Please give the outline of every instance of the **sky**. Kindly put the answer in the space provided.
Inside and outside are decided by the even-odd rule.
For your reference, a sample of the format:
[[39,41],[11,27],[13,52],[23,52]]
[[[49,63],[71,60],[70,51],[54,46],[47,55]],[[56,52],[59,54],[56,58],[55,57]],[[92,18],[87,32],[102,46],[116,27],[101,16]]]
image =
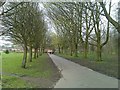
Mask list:
[[5,46],[3,45],[7,45],[12,46],[14,44],[10,41],[8,41],[9,37],[10,36],[0,36],[0,47]]

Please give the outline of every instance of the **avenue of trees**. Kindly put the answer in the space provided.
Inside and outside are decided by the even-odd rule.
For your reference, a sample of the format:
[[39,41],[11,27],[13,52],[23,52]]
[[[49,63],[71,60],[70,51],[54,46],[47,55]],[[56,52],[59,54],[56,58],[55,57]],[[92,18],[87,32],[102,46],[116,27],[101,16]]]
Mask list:
[[[59,2],[57,3],[48,3],[46,6],[48,12],[48,16],[51,18],[54,23],[56,30],[57,35],[53,35],[53,41],[51,41],[53,47],[53,44],[55,48],[57,48],[59,53],[69,54],[72,56],[73,54],[76,58],[78,56],[78,52],[84,52],[84,57],[87,58],[88,56],[89,50],[94,51],[95,51],[97,56],[97,60],[100,61],[102,60],[102,53],[103,49],[108,42],[108,41],[111,42],[115,43],[119,42],[117,40],[114,42],[109,40],[110,37],[116,38],[118,37],[113,37],[113,35],[111,34],[110,36],[110,33],[117,32],[119,32],[119,25],[118,21],[115,21],[110,15],[112,6],[110,1],[109,4],[109,10],[107,11],[105,7],[105,4],[101,2],[63,2]],[[119,34],[117,33],[113,33],[117,36]],[[115,47],[117,48],[117,44]],[[113,23],[114,27],[112,25]]]
[[[56,31],[56,34],[52,34],[50,37],[49,34],[46,34],[48,29],[47,24],[45,21],[44,13],[43,12],[40,8],[39,3],[25,2],[17,2],[15,3],[11,2],[13,3],[8,3],[8,5],[4,8],[0,14],[0,16],[1,22],[3,27],[4,25],[4,29],[2,33],[0,31],[0,36],[5,34],[6,35],[10,35],[15,43],[21,44],[24,50],[24,53],[22,63],[22,68],[26,68],[27,59],[31,62],[32,62],[32,57],[33,55],[32,50],[34,50],[34,58],[37,58],[44,50],[44,49],[48,47],[46,46],[51,44],[52,49],[58,49],[59,54],[60,53],[69,54],[73,56],[77,57],[79,52],[84,52],[84,57],[87,58],[88,56],[89,51],[95,51],[97,55],[97,60],[100,61],[102,60],[102,52],[104,47],[111,44],[111,41],[115,41],[115,39],[117,43],[116,37],[120,32],[120,24],[118,20],[114,20],[111,16],[111,11],[112,5],[110,1],[109,4],[109,8],[107,11],[105,4],[105,2],[56,2],[42,3],[47,13],[46,13],[48,18],[49,17],[52,21],[54,23],[54,27]],[[0,2],[0,9],[1,7],[2,9],[5,4],[5,2]],[[29,56],[27,57],[27,53],[29,53]]]

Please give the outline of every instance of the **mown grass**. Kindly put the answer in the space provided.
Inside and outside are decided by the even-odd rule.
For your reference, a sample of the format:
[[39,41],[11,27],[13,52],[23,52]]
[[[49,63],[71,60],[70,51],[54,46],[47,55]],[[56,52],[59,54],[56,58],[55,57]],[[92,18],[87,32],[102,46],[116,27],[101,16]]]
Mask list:
[[102,61],[97,61],[96,58],[96,53],[92,52],[90,53],[88,53],[88,57],[86,60],[84,57],[84,53],[80,53],[79,52],[78,57],[74,57],[74,55],[72,56],[64,54],[59,54],[57,53],[56,55],[60,56],[72,61],[81,65],[92,69],[96,71],[107,75],[110,76],[117,78],[119,78],[118,75],[118,56],[116,55],[110,55],[103,53],[102,56]]
[[44,54],[37,59],[33,59],[33,62],[31,62],[27,61],[27,68],[25,69],[21,68],[22,58],[23,54],[21,53],[14,53],[4,54],[3,52],[2,58],[3,56],[2,61],[2,74],[3,72],[2,78],[2,82],[3,88],[22,88],[27,87],[25,88],[30,87],[28,88],[33,87],[35,86],[33,85],[32,85],[24,80],[20,79],[19,77],[23,76],[34,77],[47,78],[51,77],[52,73],[52,69],[51,69],[50,65],[47,60],[48,60],[48,58],[47,54]]
[[26,82],[26,81],[16,77],[4,75],[1,77],[3,77],[2,84],[2,88],[32,88],[34,86],[28,82]]

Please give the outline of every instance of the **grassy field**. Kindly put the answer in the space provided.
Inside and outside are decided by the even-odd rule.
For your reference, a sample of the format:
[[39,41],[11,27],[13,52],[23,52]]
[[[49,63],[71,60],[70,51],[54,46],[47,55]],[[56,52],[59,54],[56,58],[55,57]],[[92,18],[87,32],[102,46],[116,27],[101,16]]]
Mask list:
[[[48,54],[44,54],[37,59],[33,59],[33,62],[31,62],[27,61],[27,69],[25,69],[21,68],[22,59],[22,55],[24,54],[20,53],[11,53],[9,54],[3,54],[2,65],[2,74],[3,72],[2,78],[2,82],[3,88],[26,88],[30,87],[28,88],[37,87],[33,84],[35,83],[30,83],[23,79],[20,78],[25,77],[27,77],[31,79],[31,78],[35,78],[38,79],[36,78],[40,79],[38,78],[51,79],[49,78],[53,77],[53,73],[57,73],[56,72],[54,69],[53,71],[54,67],[51,67],[51,64],[48,59],[51,59],[46,55]],[[42,81],[44,81],[43,79]]]
[[84,54],[83,53],[79,53],[78,57],[70,56],[71,55],[59,54],[55,54],[57,55],[65,58],[81,65],[92,69],[96,71],[107,75],[110,76],[117,78],[118,78],[118,56],[116,55],[109,55],[104,53],[102,56],[102,60],[104,61],[96,61],[96,54],[91,52],[91,53],[88,54],[88,58],[86,59],[84,58]]

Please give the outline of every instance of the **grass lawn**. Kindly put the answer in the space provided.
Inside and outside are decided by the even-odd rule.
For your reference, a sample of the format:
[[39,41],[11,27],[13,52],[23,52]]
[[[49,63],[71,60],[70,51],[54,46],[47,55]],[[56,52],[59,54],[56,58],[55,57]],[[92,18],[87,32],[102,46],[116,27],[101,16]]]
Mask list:
[[[51,79],[55,73],[56,73],[58,72],[54,70],[56,70],[55,67],[52,66],[53,63],[49,62],[51,61],[47,54],[44,54],[37,59],[33,59],[33,62],[31,62],[27,61],[27,69],[25,69],[21,68],[22,58],[23,54],[21,53],[11,53],[9,54],[3,54],[2,63],[2,74],[3,72],[2,78],[2,82],[3,88],[26,88],[30,87],[28,88],[36,87],[35,85],[37,82],[35,84],[33,83],[29,83],[29,80],[33,80],[41,78],[47,79]],[[26,77],[29,78],[27,81],[25,79],[21,79],[22,77]],[[32,79],[30,78],[34,78],[35,79]],[[44,81],[43,79],[42,81]],[[47,86],[49,86],[48,84]]]
[[96,54],[94,53],[90,53],[89,52],[88,57],[89,58],[85,59],[83,53],[79,53],[78,57],[70,56],[71,55],[59,54],[55,54],[57,55],[65,58],[81,65],[86,67],[91,68],[91,69],[96,71],[107,75],[110,76],[117,78],[118,78],[118,56],[117,55],[113,55],[103,54],[102,57],[103,61],[96,61]]

